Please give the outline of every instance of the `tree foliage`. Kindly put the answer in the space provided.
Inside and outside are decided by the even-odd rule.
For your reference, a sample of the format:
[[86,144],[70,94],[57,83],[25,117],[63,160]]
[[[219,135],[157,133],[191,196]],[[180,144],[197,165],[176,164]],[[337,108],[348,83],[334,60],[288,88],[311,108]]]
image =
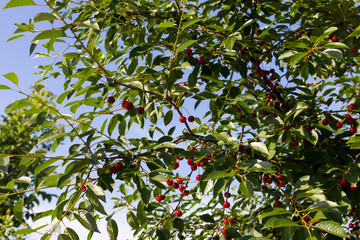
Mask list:
[[[48,102],[36,96],[17,101],[7,107],[7,111],[25,108],[31,116],[27,126],[34,131],[42,131],[37,144],[51,142],[53,152],[65,137],[72,142],[67,155],[48,159],[33,170],[33,191],[49,187],[58,188],[59,195],[55,209],[36,214],[35,219],[51,216],[52,221],[41,239],[49,239],[55,226],[58,230],[63,219],[79,222],[92,233],[99,232],[97,221],[106,216],[108,233],[112,240],[119,238],[119,227],[111,216],[125,208],[127,220],[138,239],[219,239],[317,239],[339,239],[358,236],[359,192],[357,188],[360,175],[359,154],[359,95],[359,75],[358,38],[360,34],[359,5],[353,0],[314,1],[308,0],[178,1],[159,0],[147,1],[94,0],[90,1],[49,0],[43,2],[48,8],[48,12],[39,12],[27,23],[18,24],[11,41],[31,33],[30,53],[38,57],[50,57],[49,65],[38,66],[39,79],[33,86],[39,92],[52,79],[62,83],[62,88],[55,101]],[[117,192],[113,214],[106,212],[102,205],[113,192]],[[4,8],[41,4],[30,0],[9,0]],[[78,239],[76,232],[67,226],[60,231],[59,239]],[[18,86],[17,74],[10,73],[3,76]],[[20,162],[19,168],[26,176],[27,162]],[[23,190],[9,188],[21,196]],[[2,160],[3,171],[7,170],[7,162]],[[5,194],[0,196],[3,201],[11,195]],[[32,159],[38,159],[38,155],[30,153]],[[1,85],[1,89],[11,89],[6,85]],[[37,231],[29,228],[26,233]],[[24,95],[22,90],[12,89]]]

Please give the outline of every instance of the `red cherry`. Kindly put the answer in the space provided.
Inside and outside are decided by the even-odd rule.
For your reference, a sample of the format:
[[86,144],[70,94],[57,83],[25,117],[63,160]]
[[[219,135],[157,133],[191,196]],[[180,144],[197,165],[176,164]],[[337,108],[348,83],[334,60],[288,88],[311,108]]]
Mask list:
[[189,191],[185,190],[183,193],[184,197],[185,196],[189,195]]
[[334,37],[333,36],[331,40],[333,41],[331,42],[338,42],[339,41],[337,37],[335,36]]
[[278,176],[277,174],[277,179],[280,181],[284,180],[283,179],[283,175],[279,174]]
[[240,112],[241,110],[242,109],[238,106],[236,106],[235,109]]
[[119,171],[123,168],[123,164],[120,162],[116,164],[116,168],[118,172]]
[[355,191],[357,188],[357,186],[350,186],[350,190],[353,191]]
[[187,48],[185,51],[186,55],[191,55],[192,53],[192,49],[191,48]]
[[182,192],[185,190],[185,186],[184,185],[180,185],[178,189]]
[[343,127],[343,123],[339,122],[338,121],[336,125],[338,128],[342,128]]
[[107,99],[107,101],[109,104],[113,104],[115,102],[115,98],[113,96],[109,96]]
[[260,35],[262,32],[259,28],[257,31],[257,35]]
[[230,203],[226,201],[223,203],[223,205],[225,208],[229,208],[230,207]]
[[188,159],[187,163],[189,163],[187,164],[191,166],[194,165],[193,160],[192,159]]
[[285,181],[280,181],[279,185],[282,187],[285,187],[286,183]]
[[275,201],[275,206],[278,207],[282,205],[283,204],[279,201]]
[[196,180],[199,181],[200,181],[201,177],[201,175],[200,174],[196,176]]
[[322,121],[322,125],[324,125],[325,126],[329,124],[329,121],[327,119],[323,119]]
[[355,124],[356,123],[356,119],[352,118],[351,118],[348,120],[349,124]]
[[178,189],[179,187],[179,183],[178,185],[175,181],[175,183],[173,183],[173,187],[174,189]]
[[176,214],[177,217],[181,217],[182,215],[182,211],[181,210],[177,210],[175,214]]
[[309,125],[307,125],[304,127],[305,131],[310,132],[312,131],[312,127]]
[[235,218],[231,218],[230,221],[230,223],[234,223],[233,224],[237,222],[237,219]]
[[168,186],[172,186],[174,182],[171,180],[167,181],[166,181]]
[[161,201],[161,197],[159,196],[157,196],[156,199],[159,203]]
[[349,226],[349,228],[354,228],[354,224],[352,223],[350,223]]
[[129,102],[126,102],[124,107],[128,110],[131,110],[133,107],[133,103]]
[[201,64],[203,63],[203,58],[201,57],[199,57],[197,61],[200,65]]
[[355,110],[356,109],[356,105],[354,104],[350,104],[349,107],[350,110]]
[[219,240],[220,239],[219,236],[216,236],[212,239],[215,240]]
[[339,183],[341,187],[345,187],[347,183],[346,180],[345,181],[344,179],[339,182]]
[[176,170],[179,166],[179,162],[174,162],[174,165],[173,170]]
[[87,188],[86,187],[85,185],[82,185],[80,189],[81,190],[84,192],[85,192]]
[[111,172],[109,173],[116,173],[117,171],[116,167],[110,167],[109,171]]
[[275,201],[276,200],[279,200],[281,198],[278,196],[274,196]]
[[257,116],[256,113],[251,113],[250,116],[252,117],[256,117]]
[[351,134],[355,134],[357,131],[355,127],[351,127],[349,131],[350,131]]
[[291,143],[292,146],[298,146],[299,144],[298,140],[292,140]]
[[347,121],[353,117],[349,114],[346,114],[345,116],[345,120],[347,120]]
[[179,184],[181,184],[183,181],[183,179],[181,178],[177,178],[176,182]]
[[226,229],[222,229],[222,231],[221,231],[224,236],[226,233]]
[[193,116],[189,116],[188,119],[189,122],[193,122],[194,121],[194,117]]
[[191,170],[194,171],[198,170],[197,169],[197,165],[193,165],[192,167],[191,165]]
[[302,219],[307,223],[311,221],[311,218],[308,216],[306,216]]
[[144,108],[143,107],[139,107],[138,110],[138,114],[140,114],[140,115],[144,114]]
[[182,115],[179,119],[181,123],[185,123],[186,121],[186,117],[183,116]]
[[358,51],[358,49],[356,48],[352,48],[352,52],[355,53],[359,52]]
[[227,198],[231,197],[231,193],[227,192],[224,193],[225,198]]
[[225,219],[224,222],[225,225],[228,225],[230,223],[228,219]]
[[127,102],[128,101],[124,100],[121,102],[122,107],[126,107],[125,106]]

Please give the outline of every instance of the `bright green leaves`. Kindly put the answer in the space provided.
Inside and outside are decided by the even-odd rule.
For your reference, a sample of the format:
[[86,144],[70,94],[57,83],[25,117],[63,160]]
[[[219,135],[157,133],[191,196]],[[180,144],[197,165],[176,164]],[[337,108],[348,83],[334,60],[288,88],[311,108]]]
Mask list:
[[97,226],[95,219],[91,213],[85,210],[80,210],[76,213],[74,213],[75,218],[86,228],[91,231],[100,232]]
[[184,50],[184,49],[189,47],[198,41],[199,40],[185,40],[187,41],[182,41],[184,42],[180,43],[176,50],[176,53],[178,53]]
[[299,226],[298,224],[294,222],[289,219],[285,218],[281,218],[273,217],[266,222],[262,229],[271,228],[288,227],[295,226]]
[[35,3],[31,0],[10,0],[4,7],[3,9],[11,8],[16,7],[27,6],[31,5],[35,5]]
[[265,144],[261,142],[251,142],[250,144],[251,148],[252,148],[257,151],[264,155],[266,157],[270,160],[269,158],[270,156],[269,152]]
[[41,12],[37,13],[34,17],[34,22],[46,21],[53,22],[56,18],[53,14],[45,12]]
[[112,219],[110,219],[107,224],[107,232],[110,237],[111,240],[115,240],[118,239],[118,227],[116,221]]
[[32,41],[34,42],[38,40],[51,39],[55,39],[63,37],[66,37],[66,35],[63,31],[59,30],[47,30],[43,31],[36,36],[34,37]]
[[17,86],[18,86],[18,82],[19,82],[17,75],[13,72],[9,72],[11,73],[8,73],[4,75],[2,75],[12,82]]
[[316,227],[324,231],[339,237],[344,238],[348,238],[348,236],[346,233],[344,229],[339,223],[331,221],[323,221],[316,225]]
[[174,23],[169,21],[165,21],[167,22],[163,22],[156,26],[156,28],[173,28],[174,27]]
[[2,171],[6,173],[8,173],[8,170],[10,161],[10,157],[8,156],[0,156],[0,171]]
[[338,29],[337,27],[330,27],[316,39],[316,43],[319,43],[327,37]]
[[132,227],[132,229],[136,230],[139,226],[139,224],[135,214],[131,211],[130,210],[127,214],[127,216],[126,216],[128,224]]
[[16,202],[16,203],[13,210],[15,218],[19,221],[22,222],[23,218],[23,210],[24,200],[23,198]]

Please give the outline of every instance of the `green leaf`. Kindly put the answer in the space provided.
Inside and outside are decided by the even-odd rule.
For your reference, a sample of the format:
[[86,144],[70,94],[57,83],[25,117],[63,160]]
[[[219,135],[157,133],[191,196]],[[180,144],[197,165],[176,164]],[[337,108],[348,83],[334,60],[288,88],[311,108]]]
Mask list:
[[129,211],[127,214],[127,220],[129,224],[132,228],[133,229],[137,230],[137,229],[139,226],[137,219],[135,215],[132,211]]
[[32,233],[37,231],[35,229],[25,228],[26,229],[21,229],[14,232],[13,235],[27,234]]
[[174,111],[170,110],[165,114],[164,119],[164,123],[166,127],[172,120],[173,116],[173,112]]
[[156,28],[165,28],[174,27],[174,23],[169,21],[165,22],[163,22],[156,26]]
[[31,178],[26,176],[23,176],[14,180],[15,183],[24,183],[30,185],[31,183]]
[[68,227],[67,227],[64,232],[66,234],[71,237],[72,240],[80,240],[80,239],[76,232],[72,229]]
[[57,239],[60,240],[71,240],[71,237],[65,234],[60,234]]
[[38,40],[49,39],[53,38],[54,39],[62,37],[66,37],[65,33],[63,31],[59,30],[46,30],[44,31],[43,31],[36,36],[35,37],[32,41],[33,42]]
[[141,196],[142,201],[147,205],[149,203],[151,195],[151,191],[146,187],[145,187],[140,190]]
[[8,156],[0,156],[0,171],[2,171],[6,173],[8,173],[8,170],[10,161],[10,157]]
[[118,237],[118,227],[116,221],[112,219],[110,219],[107,224],[107,232],[110,237],[111,240],[116,240]]
[[298,224],[288,219],[283,218],[271,217],[266,223],[262,229],[271,228],[288,227],[295,226],[299,226]]
[[23,206],[24,200],[22,197],[21,200],[17,201],[14,207],[13,212],[15,217],[18,221],[22,222],[23,216]]
[[275,208],[268,208],[261,214],[260,219],[263,219],[267,217],[278,215],[291,214],[289,211],[283,208],[273,207]]
[[240,238],[241,236],[236,229],[232,228],[228,228],[227,230],[226,228],[226,236],[228,236],[232,238]]
[[0,89],[11,89],[11,88],[5,85],[0,85]]
[[97,185],[89,184],[87,185],[90,190],[100,199],[104,202],[106,202],[105,193],[103,189],[99,186]]
[[53,15],[53,14],[45,12],[41,12],[37,13],[34,17],[34,22],[37,23],[35,22],[45,21],[49,21],[51,22],[57,18]]
[[38,145],[45,142],[53,140],[64,137],[68,135],[67,133],[51,133],[47,134],[40,139],[39,140]]
[[349,48],[346,44],[339,42],[331,42],[333,43],[328,43],[322,46],[324,48],[328,48],[343,49],[349,49]]
[[199,40],[187,40],[183,42],[177,47],[176,52],[177,53],[178,53],[186,48],[190,47],[190,46],[198,41]]
[[320,42],[325,38],[334,32],[339,28],[335,27],[329,27],[322,35],[317,38],[316,43],[319,43]]
[[252,184],[248,181],[244,181],[240,183],[239,190],[248,198],[253,198],[254,196],[254,192]]
[[206,178],[206,180],[213,179],[217,179],[223,177],[228,173],[224,171],[212,171]]
[[183,232],[184,230],[184,220],[180,218],[175,218],[173,222],[173,227],[179,230],[179,232]]
[[337,49],[327,49],[322,52],[323,53],[332,57],[339,58],[339,59],[343,59],[343,55],[341,51]]
[[91,231],[100,232],[97,226],[95,219],[88,211],[84,210],[79,210],[78,213],[74,213],[75,218],[86,228]]
[[251,142],[250,144],[251,148],[252,148],[257,151],[261,153],[267,157],[270,155],[267,148],[265,144],[261,142]]
[[306,52],[301,52],[297,53],[293,56],[291,58],[289,64],[291,66],[293,66],[302,60],[308,53]]
[[200,215],[200,219],[204,221],[205,222],[215,223],[215,221],[213,217],[208,214],[202,214],[204,215]]
[[346,37],[347,38],[353,37],[357,37],[360,36],[360,24],[351,34]]
[[17,75],[13,72],[9,72],[11,73],[8,73],[4,75],[3,76],[10,80],[12,82],[17,86],[18,86],[18,79]]
[[344,229],[339,223],[331,221],[323,221],[316,225],[316,227],[324,231],[339,237],[346,238],[348,238],[348,236],[345,231]]
[[181,30],[184,30],[188,27],[195,24],[196,23],[202,20],[200,19],[191,19],[193,20],[189,20],[184,23],[182,27],[184,28]]
[[16,7],[24,6],[35,5],[35,3],[31,0],[12,0],[10,1],[5,5],[3,9],[11,8]]
[[297,52],[291,51],[287,51],[283,53],[278,57],[278,60],[280,60],[294,56],[296,53]]

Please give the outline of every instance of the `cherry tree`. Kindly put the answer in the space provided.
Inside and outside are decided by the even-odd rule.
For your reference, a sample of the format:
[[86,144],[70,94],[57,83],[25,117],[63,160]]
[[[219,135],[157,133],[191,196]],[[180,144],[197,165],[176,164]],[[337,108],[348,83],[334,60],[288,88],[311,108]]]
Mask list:
[[[113,216],[123,212],[137,239],[340,239],[358,236],[359,192],[357,188],[360,172],[358,160],[360,144],[359,131],[359,73],[358,38],[360,34],[359,4],[352,0],[317,1],[251,0],[234,1],[102,0],[83,1],[57,0],[9,0],[3,9],[31,5],[45,6],[47,10],[37,12],[29,22],[18,24],[12,41],[31,33],[30,54],[49,59],[48,64],[37,66],[38,79],[33,88],[40,93],[47,82],[56,79],[62,92],[51,102],[13,86],[19,81],[15,73],[7,73],[3,77],[13,82],[0,86],[3,90],[12,90],[26,97],[7,106],[7,112],[26,107],[32,116],[27,125],[34,131],[42,131],[37,144],[50,142],[53,153],[65,138],[70,142],[67,155],[57,156],[28,152],[27,159],[46,158],[44,162],[36,167],[26,190],[10,189],[1,193],[0,200],[16,193],[18,197],[47,188],[55,188],[59,192],[55,209],[35,214],[34,219],[50,217],[53,221],[47,225],[41,239],[50,239],[54,229],[61,229],[57,239],[79,239],[77,232],[62,220],[77,221],[89,230],[89,239],[98,229],[99,219],[106,219],[110,239],[120,239],[119,227]],[[102,204],[110,197],[116,197],[113,213],[106,212]],[[32,233],[38,229],[26,228],[19,233]],[[30,165],[25,161],[19,167],[25,171]],[[0,166],[9,164],[2,158]]]

